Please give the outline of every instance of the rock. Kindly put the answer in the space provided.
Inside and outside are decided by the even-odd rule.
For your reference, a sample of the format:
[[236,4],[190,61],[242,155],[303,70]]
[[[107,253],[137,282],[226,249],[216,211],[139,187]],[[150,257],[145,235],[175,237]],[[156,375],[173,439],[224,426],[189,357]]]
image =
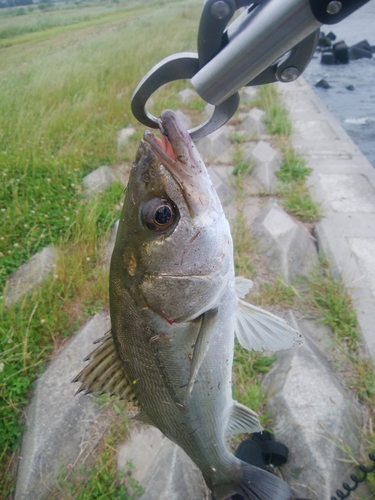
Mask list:
[[131,167],[129,165],[122,163],[113,168],[113,172],[116,180],[117,180],[126,186],[128,183],[130,172]]
[[279,168],[281,164],[281,155],[268,143],[264,141],[259,141],[251,152],[251,158],[255,164],[255,167],[252,173],[253,177],[257,180],[266,191],[271,192],[275,186],[277,181],[275,173]]
[[255,107],[248,113],[247,117],[243,120],[242,124],[242,128],[248,132],[252,136],[258,137],[261,135],[266,133],[266,127],[265,123],[266,113],[260,109]]
[[311,235],[296,222],[278,205],[274,201],[270,200],[254,220],[251,226],[253,233],[259,240],[259,246],[268,267],[278,275],[282,275],[286,283],[291,283],[299,276],[308,277],[313,268],[318,265],[318,260],[316,248]]
[[105,190],[115,181],[116,177],[114,173],[110,167],[106,166],[101,166],[89,174],[84,177],[82,181],[86,191],[88,194],[101,192]]
[[159,430],[153,427],[134,427],[131,430],[129,439],[118,448],[117,465],[120,472],[126,468],[129,461],[133,464],[134,468],[132,475],[145,491],[139,498],[145,500],[184,500],[189,499],[204,500],[207,490],[199,470],[181,448],[167,439]]
[[120,149],[124,147],[128,144],[129,138],[137,131],[132,127],[127,127],[120,130],[117,136],[117,143],[118,149]]
[[352,85],[349,85],[345,87],[346,89],[350,91],[354,91],[355,89],[356,88]]
[[92,451],[97,443],[92,439],[86,442],[88,432],[95,423],[95,418],[98,412],[98,407],[89,396],[81,394],[74,396],[80,384],[72,384],[71,381],[87,363],[83,363],[83,359],[94,350],[93,342],[103,336],[109,330],[109,319],[106,313],[99,313],[87,323],[69,343],[58,353],[38,380],[26,413],[27,428],[23,436],[16,491],[15,500],[42,500],[48,498],[50,494],[50,488],[54,486],[57,475],[70,463],[74,463],[86,445],[85,453]]
[[321,57],[321,64],[331,65],[335,64],[335,61],[334,56],[332,51],[323,51]]
[[317,46],[323,49],[326,48],[331,47],[332,43],[330,38],[327,36],[322,36],[322,33],[319,39]]
[[21,265],[10,277],[5,288],[4,295],[4,303],[8,306],[15,302],[24,295],[32,290],[33,287],[40,283],[51,274],[55,266],[59,253],[58,249],[51,245],[50,245],[34,255],[29,261]]
[[332,87],[331,86],[325,79],[320,79],[315,85],[315,87],[320,88],[328,89]]
[[337,36],[332,32],[329,32],[326,36],[326,38],[330,39],[332,41],[336,40]]
[[336,64],[348,64],[349,62],[349,49],[345,42],[341,41],[342,42],[338,42],[333,45],[333,54],[335,61]]
[[364,40],[354,45],[349,48],[349,59],[351,60],[355,60],[363,58],[372,58],[372,50],[371,46],[367,40]]
[[191,128],[192,121],[191,123],[191,118],[180,110],[177,110],[175,113],[180,119],[188,130],[189,129]]
[[207,161],[214,160],[224,153],[231,143],[230,138],[230,131],[228,126],[223,126],[209,135],[202,139],[201,139],[196,143],[200,153],[206,162]]
[[[304,344],[298,348],[280,351],[271,371],[264,379],[264,387],[269,396],[267,405],[273,422],[272,428],[276,434],[277,440],[289,447],[289,458],[283,469],[283,476],[292,488],[294,498],[307,498],[313,500],[328,499],[341,486],[342,482],[349,479],[349,471],[344,447],[349,446],[355,457],[359,451],[361,424],[361,413],[355,401],[340,383],[327,361],[314,342],[306,332],[306,321],[299,323],[291,313],[288,319],[290,324],[304,334]],[[309,327],[315,331],[321,327],[315,322]]]
[[197,94],[192,89],[188,88],[186,88],[178,93],[177,96],[180,102],[184,104],[188,104],[189,103],[193,100],[197,98]]

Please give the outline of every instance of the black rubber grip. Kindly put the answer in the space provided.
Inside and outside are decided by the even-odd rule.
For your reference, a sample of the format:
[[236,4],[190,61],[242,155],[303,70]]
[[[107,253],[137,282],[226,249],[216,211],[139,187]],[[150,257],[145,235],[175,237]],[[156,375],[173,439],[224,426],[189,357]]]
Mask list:
[[338,23],[354,12],[368,2],[370,0],[338,0],[340,1],[332,0],[310,0],[310,4],[313,14],[320,23],[329,25]]

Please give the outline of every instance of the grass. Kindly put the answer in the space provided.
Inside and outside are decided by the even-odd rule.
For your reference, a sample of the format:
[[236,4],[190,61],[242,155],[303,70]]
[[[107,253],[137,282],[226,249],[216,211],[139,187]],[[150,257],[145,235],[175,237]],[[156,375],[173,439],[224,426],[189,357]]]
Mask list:
[[[108,274],[102,261],[103,246],[113,222],[118,218],[123,186],[117,183],[104,193],[88,201],[82,193],[82,177],[101,165],[115,166],[132,161],[140,135],[138,131],[130,140],[127,148],[119,150],[115,141],[118,131],[128,124],[140,129],[130,111],[131,94],[139,81],[156,62],[176,51],[193,50],[201,5],[199,1],[163,2],[144,0],[141,11],[138,2],[119,2],[114,8],[112,2],[93,2],[61,11],[57,7],[46,13],[33,10],[14,17],[0,9],[0,30],[12,25],[14,30],[7,38],[13,45],[1,48],[0,71],[0,138],[1,142],[0,161],[2,181],[0,188],[0,207],[3,216],[0,237],[1,266],[0,285],[2,289],[9,274],[37,251],[51,243],[60,248],[60,256],[52,276],[17,303],[7,308],[0,299],[0,498],[7,498],[15,487],[12,466],[24,424],[24,409],[33,383],[53,351],[84,322],[96,312],[108,306]],[[92,479],[91,499],[101,494],[94,484],[107,484],[109,493],[114,475],[105,468],[108,456],[93,468]],[[185,83],[177,82],[159,92],[164,105],[172,108],[171,97]],[[170,32],[170,25],[183,25],[171,33],[166,44],[165,32]],[[48,25],[41,23],[48,18]]]
[[246,350],[240,344],[236,343],[235,350],[233,370],[234,377],[233,380],[233,398],[248,407],[259,413],[260,421],[264,427],[271,422],[265,407],[266,399],[262,388],[261,381],[262,375],[266,373],[271,369],[272,365],[276,359],[276,354],[269,356],[261,355],[257,353]]
[[[4,216],[0,237],[3,266],[0,285],[9,274],[36,251],[57,240],[68,228],[78,201],[80,178],[102,164],[116,165],[121,161],[132,161],[137,135],[128,150],[118,151],[116,144],[116,135],[119,129],[129,124],[138,127],[130,111],[130,97],[137,83],[154,63],[171,52],[166,46],[163,32],[183,11],[185,30],[179,30],[169,39],[170,47],[192,48],[190,30],[195,29],[195,19],[192,14],[198,2],[186,2],[186,8],[173,4],[156,9],[114,28],[110,22],[87,37],[83,35],[85,30],[77,29],[72,36],[55,36],[51,43],[37,43],[3,49],[4,58],[0,64],[0,139],[2,144],[0,162],[3,179],[0,188],[0,207]],[[142,35],[145,29],[154,43],[145,45]],[[128,57],[128,53],[137,54],[137,59]]]
[[[45,361],[52,352],[58,348],[62,340],[73,333],[83,322],[107,305],[107,295],[108,281],[107,272],[104,272],[101,254],[103,242],[107,232],[119,215],[117,205],[124,187],[117,182],[106,192],[90,200],[81,202],[78,206],[75,220],[71,225],[66,240],[61,242],[61,255],[54,270],[54,275],[31,293],[8,309],[0,303],[0,322],[1,326],[0,345],[0,430],[0,467],[4,466],[12,452],[19,444],[23,425],[23,409],[28,399],[28,394],[34,380],[43,370]],[[5,484],[3,480],[0,490]]]
[[266,112],[267,116],[265,122],[269,135],[276,135],[289,136],[292,131],[292,126],[288,116],[287,110],[283,107],[280,104],[277,92],[273,85],[263,85],[259,87],[259,92],[257,97],[254,101],[253,104],[262,108]]
[[279,179],[285,183],[290,182],[297,181],[305,181],[311,172],[311,168],[306,167],[306,160],[296,154],[293,148],[289,146],[287,146],[282,149],[284,161],[276,175]]
[[[266,399],[261,386],[262,375],[270,370],[277,355],[267,356],[260,353],[247,351],[236,341],[234,354],[233,373],[233,398],[252,409],[260,414],[259,418],[264,427],[270,422],[269,416],[265,408]],[[251,279],[256,274],[254,263],[257,243],[251,234],[243,209],[243,205],[246,195],[247,178],[251,170],[251,165],[243,160],[239,148],[234,156],[234,167],[232,184],[235,189],[237,214],[231,228],[234,247],[235,276],[243,276]]]
[[305,160],[296,154],[290,142],[289,137],[292,131],[292,126],[288,116],[287,110],[280,104],[276,89],[271,85],[265,85],[260,87],[258,96],[254,104],[264,109],[267,115],[266,122],[268,133],[272,135],[274,141],[283,156],[283,162],[279,170],[276,174],[281,182],[278,193],[281,197],[281,202],[283,207],[287,212],[303,222],[316,222],[321,216],[321,211],[320,207],[311,197],[309,192],[304,183],[311,171],[306,165]]
[[359,337],[359,328],[352,300],[341,281],[336,280],[333,276],[327,259],[321,259],[321,263],[320,272],[314,274],[310,282],[311,299],[314,305],[318,310],[320,314],[322,322],[330,326],[337,341],[340,342],[344,341],[351,349],[356,350],[358,345]]

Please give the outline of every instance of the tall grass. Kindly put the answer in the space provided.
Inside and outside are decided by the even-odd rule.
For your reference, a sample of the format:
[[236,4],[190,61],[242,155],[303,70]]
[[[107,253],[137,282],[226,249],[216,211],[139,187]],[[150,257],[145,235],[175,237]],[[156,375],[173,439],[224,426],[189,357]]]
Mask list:
[[[141,131],[142,127],[134,119],[130,111],[131,95],[138,82],[153,65],[166,56],[179,51],[194,50],[201,4],[199,0],[183,0],[179,2],[158,2],[150,0],[142,3],[143,11],[94,25],[67,24],[65,33],[48,29],[48,39],[23,43],[0,49],[0,203],[1,217],[0,242],[1,288],[9,274],[34,253],[51,242],[60,247],[61,255],[53,276],[21,301],[7,309],[0,298],[0,423],[0,497],[5,498],[15,486],[9,470],[11,453],[18,445],[22,429],[23,411],[31,385],[41,370],[50,352],[60,344],[62,339],[74,332],[86,317],[106,306],[108,281],[100,255],[103,241],[118,213],[123,187],[116,185],[90,203],[83,197],[81,180],[84,175],[103,164],[114,166],[132,160],[136,151],[139,133],[129,143],[127,148],[119,150],[116,141],[118,130],[130,124]],[[170,105],[171,88],[159,91],[164,105]],[[56,9],[48,14],[51,18],[62,14]],[[86,6],[87,15],[96,16],[97,3],[92,14]],[[139,2],[131,2],[129,6],[140,8]],[[16,21],[27,20],[27,14],[19,17]],[[78,10],[77,17],[86,15]]]
[[[137,83],[152,66],[163,57],[176,51],[193,49],[200,5],[196,0],[165,5],[133,19],[126,19],[123,24],[108,24],[84,37],[82,33],[54,38],[49,42],[5,48],[6,56],[0,68],[0,140],[1,144],[0,161],[2,180],[0,187],[0,207],[5,223],[2,227],[0,238],[3,269],[1,276],[2,281],[25,260],[38,250],[57,239],[69,226],[75,208],[78,180],[85,174],[103,164],[113,165],[123,161],[131,161],[136,145],[119,153],[115,142],[118,129],[129,124],[139,127],[130,111],[130,98]],[[179,25],[179,30],[170,28]]]

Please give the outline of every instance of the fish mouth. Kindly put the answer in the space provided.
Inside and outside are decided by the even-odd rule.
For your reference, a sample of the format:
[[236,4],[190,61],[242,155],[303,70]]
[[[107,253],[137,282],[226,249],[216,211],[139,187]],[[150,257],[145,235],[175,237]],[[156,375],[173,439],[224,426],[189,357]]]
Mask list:
[[207,208],[209,202],[209,198],[207,186],[212,183],[207,184],[208,174],[205,166],[189,134],[184,125],[177,115],[172,110],[166,110],[161,115],[159,121],[159,129],[161,133],[161,138],[159,138],[146,129],[144,135],[144,141],[148,143],[154,153],[163,165],[170,173],[182,190],[185,199],[188,205],[191,216],[195,217],[202,214]]

